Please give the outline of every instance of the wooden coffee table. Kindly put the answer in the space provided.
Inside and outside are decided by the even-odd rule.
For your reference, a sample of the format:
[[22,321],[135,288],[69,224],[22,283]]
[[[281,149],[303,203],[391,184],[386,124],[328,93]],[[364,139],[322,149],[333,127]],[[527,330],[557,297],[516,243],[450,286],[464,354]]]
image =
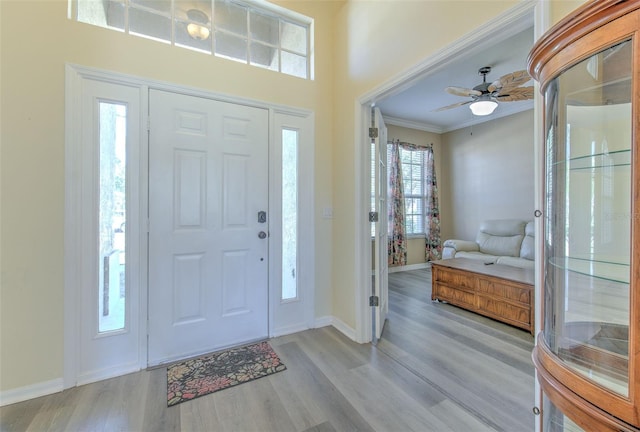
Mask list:
[[460,258],[432,261],[432,300],[446,301],[451,304],[526,330],[534,334],[534,271],[506,265],[492,264],[486,266],[482,260]]

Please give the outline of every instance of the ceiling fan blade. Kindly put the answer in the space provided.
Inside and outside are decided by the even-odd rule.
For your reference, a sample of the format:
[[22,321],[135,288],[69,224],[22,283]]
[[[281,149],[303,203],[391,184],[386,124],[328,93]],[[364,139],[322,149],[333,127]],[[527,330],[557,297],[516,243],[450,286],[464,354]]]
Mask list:
[[477,90],[459,87],[451,86],[453,87],[448,87],[444,90],[451,94],[459,96],[479,96],[483,93]]
[[498,90],[515,88],[531,80],[530,76],[526,70],[521,70],[503,76],[489,85],[487,89],[490,93]]
[[469,101],[461,102],[446,106],[442,107],[432,111],[433,112],[437,112],[446,110],[469,104],[474,101],[471,100]]
[[519,87],[511,89],[508,93],[501,94],[495,97],[498,101],[503,102],[519,101],[524,100],[533,99],[534,95],[534,89],[533,85],[528,87]]

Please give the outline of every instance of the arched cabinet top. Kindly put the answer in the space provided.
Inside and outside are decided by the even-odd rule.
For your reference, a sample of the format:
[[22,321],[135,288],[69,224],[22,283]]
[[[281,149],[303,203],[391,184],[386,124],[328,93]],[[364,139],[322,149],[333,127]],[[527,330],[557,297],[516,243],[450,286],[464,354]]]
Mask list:
[[[635,10],[640,8],[640,0],[591,0],[580,7],[560,21],[545,33],[534,45],[528,56],[528,70],[533,79],[540,83],[541,89],[545,88],[547,83],[571,64],[558,64],[548,68],[548,63],[557,58],[558,54],[564,50],[570,50],[572,45],[589,33]],[[579,59],[572,58],[574,62]]]

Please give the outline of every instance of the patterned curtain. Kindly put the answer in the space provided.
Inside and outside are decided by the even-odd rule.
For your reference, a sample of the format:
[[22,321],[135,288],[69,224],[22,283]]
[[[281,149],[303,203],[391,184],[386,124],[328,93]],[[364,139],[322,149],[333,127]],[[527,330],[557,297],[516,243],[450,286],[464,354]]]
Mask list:
[[405,213],[404,194],[402,176],[402,171],[398,141],[389,141],[388,146],[388,220],[389,225],[388,234],[388,265],[397,266],[405,265],[407,261],[407,252],[405,238]]
[[434,154],[432,146],[427,146],[424,155],[424,160],[425,174],[424,176],[426,196],[426,210],[425,230],[426,246],[425,255],[426,261],[439,260],[442,255],[442,247],[440,235],[440,220],[436,174],[434,159]]

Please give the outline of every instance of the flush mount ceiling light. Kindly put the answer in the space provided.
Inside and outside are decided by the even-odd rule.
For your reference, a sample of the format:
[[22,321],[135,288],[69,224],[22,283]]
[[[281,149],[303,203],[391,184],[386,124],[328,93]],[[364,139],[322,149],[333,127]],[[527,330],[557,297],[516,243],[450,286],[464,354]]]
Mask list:
[[481,96],[469,105],[469,107],[474,115],[479,116],[484,116],[492,114],[498,105],[498,104],[490,95],[486,94]]
[[190,36],[194,39],[199,40],[204,40],[208,39],[210,35],[210,31],[207,25],[209,22],[209,17],[203,12],[199,10],[195,9],[191,9],[187,11],[187,16],[190,21],[194,21],[187,25],[187,31]]

